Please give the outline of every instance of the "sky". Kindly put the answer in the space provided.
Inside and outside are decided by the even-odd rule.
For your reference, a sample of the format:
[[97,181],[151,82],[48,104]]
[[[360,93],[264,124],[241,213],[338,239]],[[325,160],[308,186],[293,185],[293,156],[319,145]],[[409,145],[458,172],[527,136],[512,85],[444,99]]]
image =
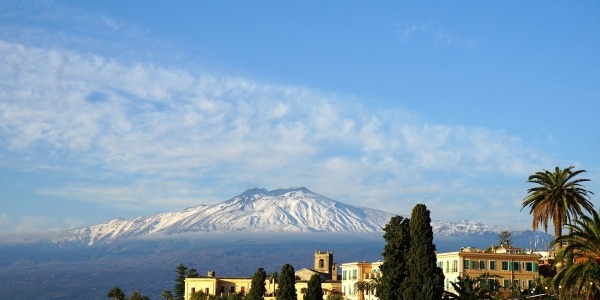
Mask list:
[[[17,235],[79,228],[118,218],[130,218],[226,201],[252,187],[269,189],[301,187],[342,202],[408,216],[414,204],[425,203],[436,220],[469,220],[516,229],[531,229],[529,210],[520,208],[529,187],[527,176],[541,170],[571,166],[588,171],[579,177],[591,179],[584,187],[600,194],[600,4],[596,1],[246,1],[7,1],[0,2],[0,234]],[[598,196],[592,195],[591,201],[599,208]]]

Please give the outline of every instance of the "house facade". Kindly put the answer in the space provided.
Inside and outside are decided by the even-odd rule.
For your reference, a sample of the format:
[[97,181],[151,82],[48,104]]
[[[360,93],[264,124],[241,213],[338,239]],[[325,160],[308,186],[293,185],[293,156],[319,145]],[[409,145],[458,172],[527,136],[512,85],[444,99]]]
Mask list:
[[[346,299],[351,300],[357,300],[361,299],[370,300],[379,300],[375,295],[374,283],[378,281],[381,277],[380,267],[383,262],[366,262],[361,262],[344,263],[341,266],[342,273],[341,278],[341,285],[342,292]],[[363,290],[356,289],[356,282],[362,282],[367,283]]]
[[487,288],[493,291],[516,288],[519,289],[527,289],[531,288],[535,278],[539,276],[538,268],[542,255],[532,252],[526,252],[519,248],[504,247],[502,246],[497,248],[493,247],[487,250],[465,247],[456,252],[437,253],[437,263],[438,267],[442,268],[445,278],[444,286],[446,291],[455,292],[450,282],[457,282],[457,277],[461,276],[463,278],[468,275],[473,278],[478,277],[485,274],[489,275],[485,282]]

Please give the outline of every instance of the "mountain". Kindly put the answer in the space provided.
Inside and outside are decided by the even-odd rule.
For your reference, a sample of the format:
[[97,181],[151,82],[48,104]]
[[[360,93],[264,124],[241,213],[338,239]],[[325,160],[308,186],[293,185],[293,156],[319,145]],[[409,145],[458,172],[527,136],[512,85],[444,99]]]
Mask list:
[[178,212],[168,212],[152,216],[138,217],[130,220],[114,219],[104,223],[70,231],[66,240],[89,244],[105,243],[124,238],[164,234],[171,235],[180,233],[226,231],[243,232],[378,232],[388,222],[392,215],[382,211],[348,205],[314,193],[305,188],[268,190],[262,189],[251,189],[229,200],[213,205],[201,205]]
[[[220,276],[251,276],[259,266],[269,273],[278,272],[283,264],[291,264],[299,269],[313,265],[312,255],[316,249],[333,251],[337,264],[348,262],[380,260],[385,244],[382,229],[394,215],[383,211],[348,205],[314,193],[305,188],[269,190],[251,189],[229,200],[213,205],[201,205],[178,212],[168,212],[152,216],[137,217],[129,220],[117,219],[88,227],[73,230],[59,239],[27,243],[0,244],[0,299],[106,299],[107,292],[114,286],[122,287],[128,294],[136,289],[154,299],[159,299],[163,290],[173,288],[176,267],[181,263],[196,269],[202,274],[208,270],[215,271]],[[485,248],[498,241],[498,234],[507,228],[491,226],[471,221],[445,221],[433,220],[432,225],[436,249],[441,252],[457,251],[462,247]],[[546,247],[552,236],[528,231],[511,231],[513,245],[531,249]]]
[[[326,232],[349,233],[367,233],[380,232],[394,214],[368,208],[353,206],[327,198],[302,187],[269,191],[265,189],[250,189],[232,199],[213,205],[201,205],[178,212],[169,212],[151,216],[138,217],[130,220],[116,219],[89,227],[71,230],[67,236],[57,241],[59,243],[74,242],[91,246],[97,244],[110,243],[116,240],[138,237],[147,237],[172,236],[183,233],[214,232],[222,231],[233,232]],[[491,235],[495,238],[499,232],[507,229],[502,227],[485,225],[477,222],[463,220],[461,221],[431,221],[435,237],[444,237],[478,235]]]

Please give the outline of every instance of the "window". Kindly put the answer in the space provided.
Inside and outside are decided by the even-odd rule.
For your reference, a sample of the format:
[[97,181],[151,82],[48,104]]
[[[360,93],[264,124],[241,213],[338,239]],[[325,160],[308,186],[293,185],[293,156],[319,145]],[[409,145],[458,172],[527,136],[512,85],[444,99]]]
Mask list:
[[504,279],[504,288],[511,288],[510,281],[509,279]]
[[446,273],[450,272],[449,271],[449,265],[450,265],[449,261],[446,261]]
[[510,270],[510,263],[507,261],[502,261],[502,269],[503,271]]
[[519,271],[520,265],[519,267],[519,262],[513,262],[513,270],[515,271]]
[[518,287],[516,288],[520,287],[519,282],[519,281],[520,280],[517,279],[513,280],[513,283],[514,287]]
[[320,259],[319,262],[319,268],[324,268],[325,264],[324,259]]
[[225,287],[224,286],[220,286],[220,293],[225,293]]
[[245,288],[246,287],[242,286],[240,291],[242,295],[245,295]]
[[306,293],[307,289],[308,288],[301,288],[301,293],[304,294]]
[[235,286],[231,286],[230,288],[230,292],[233,293],[235,292]]
[[496,270],[496,262],[494,261],[489,261],[489,270]]
[[347,271],[345,270],[343,270],[342,280],[347,280]]
[[208,295],[209,295],[209,288],[205,288],[205,294]]
[[452,272],[456,272],[458,271],[457,267],[458,269],[458,262],[459,261],[455,260],[453,262],[452,268]]
[[473,265],[471,260],[465,259],[463,262],[463,267],[465,270],[469,269],[473,269]]
[[353,270],[352,275],[352,279],[356,280],[358,278],[357,275],[357,270],[355,270],[357,269]]
[[191,289],[191,293],[194,294],[195,292],[195,287],[192,287]]
[[486,269],[485,266],[485,260],[480,260],[479,263],[479,268],[480,270],[484,270]]
[[537,271],[537,264],[532,262],[526,262],[525,264],[524,262],[524,267],[525,271],[529,272],[533,272]]

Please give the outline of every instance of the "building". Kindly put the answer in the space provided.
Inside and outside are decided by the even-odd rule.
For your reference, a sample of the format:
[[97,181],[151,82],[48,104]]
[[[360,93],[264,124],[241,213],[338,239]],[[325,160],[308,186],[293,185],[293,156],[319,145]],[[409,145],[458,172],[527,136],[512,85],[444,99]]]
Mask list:
[[324,251],[316,250],[314,254],[314,269],[303,268],[295,272],[296,276],[300,277],[302,281],[303,280],[308,281],[313,274],[319,274],[322,281],[339,281],[339,277],[338,273],[337,266],[333,259],[333,251]]
[[[298,299],[303,299],[308,287],[308,282],[313,274],[321,275],[322,285],[325,300],[329,294],[341,293],[341,282],[338,275],[337,266],[333,260],[333,252],[329,251],[322,251],[316,250],[314,256],[314,269],[304,268],[295,272],[297,278],[295,286],[296,292]],[[251,288],[252,277],[216,277],[215,272],[209,271],[207,275],[196,278],[185,278],[185,292],[184,299],[188,300],[193,293],[201,291],[207,295],[219,295],[233,293],[238,293],[245,296]],[[267,289],[265,300],[271,299],[275,299],[274,295],[278,287],[277,283],[267,276],[265,283],[266,291]]]
[[502,246],[497,248],[493,246],[491,249],[485,250],[475,248],[465,247],[456,252],[437,253],[437,263],[438,267],[442,268],[445,278],[445,291],[455,292],[450,282],[456,282],[458,276],[464,277],[468,275],[473,278],[486,274],[490,275],[486,282],[487,288],[493,291],[516,288],[521,289],[526,289],[530,288],[535,278],[539,277],[538,266],[543,255],[532,252],[526,252],[519,248],[506,247]]
[[[220,278],[216,277],[214,272],[209,271],[207,276],[201,276],[197,278],[185,278],[185,290],[184,299],[190,299],[190,297],[193,293],[201,291],[208,295],[219,295],[233,293],[240,293],[245,296],[251,286],[251,278],[239,277],[222,277]],[[270,283],[267,279],[266,284],[267,289]]]
[[[369,287],[374,287],[374,283],[378,281],[381,276],[380,267],[383,262],[366,262],[361,262],[345,263],[341,265],[342,272],[341,279],[342,292],[348,300],[360,300],[364,299],[369,300],[379,300],[375,295],[375,290]],[[368,284],[363,291],[356,289],[354,285],[358,282],[364,282]]]

